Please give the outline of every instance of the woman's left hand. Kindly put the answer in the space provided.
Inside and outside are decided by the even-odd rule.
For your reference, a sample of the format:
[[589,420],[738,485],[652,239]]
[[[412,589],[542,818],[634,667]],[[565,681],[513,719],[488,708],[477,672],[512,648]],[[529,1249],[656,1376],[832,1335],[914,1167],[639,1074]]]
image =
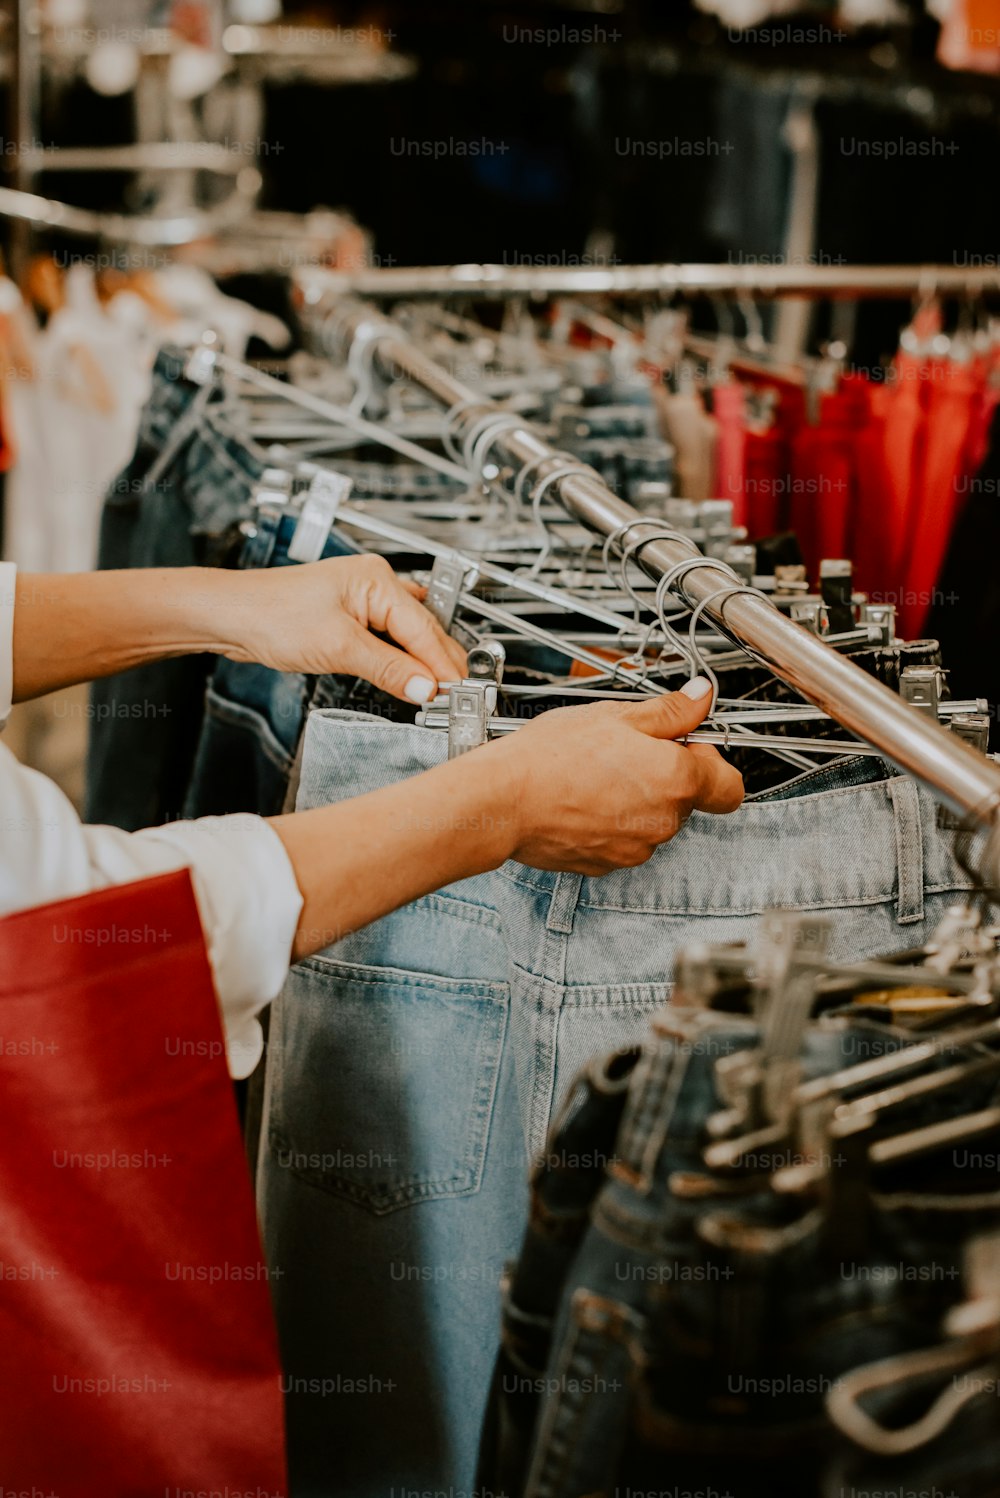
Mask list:
[[[414,703],[430,701],[441,682],[454,681],[466,674],[466,652],[446,634],[422,603],[425,590],[398,578],[384,558],[370,555],[326,560],[308,564],[232,574],[223,653],[230,659],[255,662],[283,671],[348,674],[364,678],[395,697]],[[374,631],[390,636],[395,645],[378,638]]]

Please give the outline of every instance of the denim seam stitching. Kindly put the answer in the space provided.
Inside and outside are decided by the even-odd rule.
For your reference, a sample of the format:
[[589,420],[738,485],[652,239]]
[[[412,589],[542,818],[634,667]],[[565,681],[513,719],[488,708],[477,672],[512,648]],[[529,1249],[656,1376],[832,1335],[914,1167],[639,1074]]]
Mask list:
[[891,802],[894,817],[897,859],[897,924],[912,924],[923,919],[924,857],[920,797],[914,782],[903,776],[887,782],[887,794]]
[[[289,1174],[320,1191],[339,1196],[368,1208],[377,1216],[385,1216],[395,1209],[424,1200],[448,1199],[476,1194],[479,1189],[474,1171],[467,1167],[451,1175],[428,1178],[418,1175],[411,1175],[397,1180],[391,1190],[374,1197],[370,1186],[335,1173],[288,1166]],[[269,1141],[281,1151],[296,1154],[294,1148],[281,1132],[279,1124],[269,1126]]]
[[408,914],[431,909],[478,926],[487,926],[502,932],[503,923],[495,907],[487,903],[439,891],[422,897],[399,910],[394,914]]
[[[564,1491],[572,1446],[566,1431],[560,1430],[560,1415],[568,1409],[570,1413],[570,1430],[578,1429],[583,1409],[582,1405],[569,1398],[566,1385],[573,1371],[586,1358],[586,1350],[582,1345],[587,1332],[574,1313],[572,1319],[572,1337],[568,1346],[564,1347],[555,1371],[562,1387],[562,1396],[556,1397],[543,1410],[543,1422],[536,1431],[536,1445],[542,1456],[542,1464],[536,1476],[530,1473],[527,1489],[539,1498],[552,1498]],[[590,1365],[593,1376],[603,1363],[596,1361]],[[604,1346],[605,1362],[610,1349],[606,1340]]]
[[259,730],[257,735],[259,748],[277,769],[286,772],[291,770],[295,757],[294,751],[287,751],[275,737],[265,717],[256,709],[243,704],[236,703],[220,695],[210,684],[206,689],[206,712],[226,721],[229,726]]
[[[581,902],[581,909],[632,915],[658,915],[681,919],[689,919],[699,916],[749,916],[762,915],[773,906],[767,903],[751,907],[729,905],[721,906],[700,906],[664,907],[600,904]],[[794,900],[796,910],[833,910],[867,908],[880,905],[896,906],[898,902],[898,889],[895,883],[893,889],[877,895],[849,897],[828,896],[818,901]],[[956,875],[953,882],[925,886],[925,893],[945,893],[972,888],[971,881],[963,881]]]
[[[332,971],[343,970],[343,976],[353,982],[378,986],[407,987],[436,987],[460,997],[487,998],[506,1005],[509,997],[509,984],[504,981],[454,979],[415,970],[408,970],[354,963],[342,958],[327,957],[319,952],[299,961],[296,966],[327,975]],[[363,973],[370,976],[357,976]]]
[[594,995],[595,1005],[603,994],[608,996],[606,1007],[647,1007],[647,994],[654,1008],[661,1008],[674,988],[673,982],[641,982],[633,983],[613,982],[601,984],[560,981],[528,968],[511,954],[509,958],[509,966],[512,973],[527,983],[543,985],[561,1004],[575,993],[585,992]]

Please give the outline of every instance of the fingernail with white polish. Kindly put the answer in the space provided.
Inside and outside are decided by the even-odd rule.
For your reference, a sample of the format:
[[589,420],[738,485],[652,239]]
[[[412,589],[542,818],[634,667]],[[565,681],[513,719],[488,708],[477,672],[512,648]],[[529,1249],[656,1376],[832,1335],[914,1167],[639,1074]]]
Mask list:
[[685,683],[680,689],[681,693],[693,700],[699,700],[712,690],[712,683],[703,676],[696,676]]
[[422,704],[427,702],[435,694],[435,683],[424,676],[413,676],[407,683],[404,689],[406,698],[413,703]]

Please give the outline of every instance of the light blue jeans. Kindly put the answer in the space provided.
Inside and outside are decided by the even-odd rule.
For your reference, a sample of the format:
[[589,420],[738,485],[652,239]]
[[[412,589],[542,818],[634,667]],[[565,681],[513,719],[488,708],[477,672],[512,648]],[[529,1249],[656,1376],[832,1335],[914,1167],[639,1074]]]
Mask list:
[[[295,1498],[403,1498],[400,1490],[431,1489],[458,1498],[473,1491],[478,1438],[499,1336],[501,1270],[517,1254],[527,1217],[527,1170],[574,1075],[591,1057],[643,1041],[651,1014],[669,997],[675,953],[682,944],[746,940],[763,911],[780,906],[834,913],[833,957],[858,959],[920,944],[968,879],[954,861],[931,799],[898,775],[860,784],[857,760],[842,771],[823,771],[723,818],[695,813],[679,836],[642,867],[595,879],[536,871],[513,862],[425,897],[295,967],[273,1011],[258,1187],[286,1372],[292,1488]],[[317,711],[308,719],[298,809],[344,800],[411,777],[446,757],[443,734],[337,711]],[[860,774],[887,773],[866,760]]]

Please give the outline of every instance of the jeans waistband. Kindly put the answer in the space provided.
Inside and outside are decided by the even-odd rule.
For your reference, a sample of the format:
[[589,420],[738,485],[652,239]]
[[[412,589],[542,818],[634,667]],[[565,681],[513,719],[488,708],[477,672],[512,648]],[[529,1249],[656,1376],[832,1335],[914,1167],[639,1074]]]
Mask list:
[[[771,908],[828,909],[891,903],[901,924],[921,920],[925,894],[970,888],[970,878],[955,864],[950,845],[938,829],[935,802],[912,779],[895,775],[886,780],[836,787],[832,769],[820,791],[748,802],[734,813],[721,817],[695,812],[675,839],[657,849],[647,864],[596,879],[535,870],[510,861],[499,870],[500,877],[565,907],[559,919],[572,923],[575,911],[674,916],[756,916]],[[325,804],[396,783],[444,761],[447,754],[446,736],[438,731],[332,710],[311,713],[305,739],[301,805]]]

